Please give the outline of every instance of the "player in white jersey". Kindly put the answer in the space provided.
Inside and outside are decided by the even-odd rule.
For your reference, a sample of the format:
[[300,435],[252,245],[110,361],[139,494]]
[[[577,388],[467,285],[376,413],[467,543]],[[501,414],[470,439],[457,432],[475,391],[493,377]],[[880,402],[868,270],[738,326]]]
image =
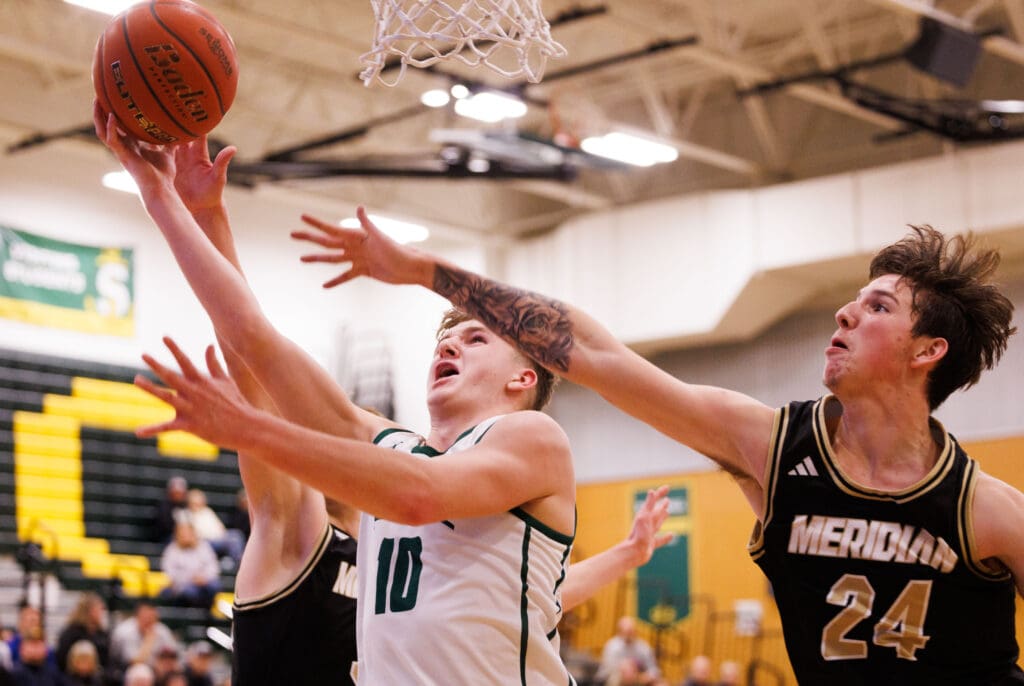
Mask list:
[[[96,131],[138,183],[144,205],[164,235],[185,276],[214,323],[219,337],[235,359],[244,361],[244,375],[271,393],[269,412],[253,407],[222,371],[211,349],[207,358],[213,377],[202,377],[169,338],[168,342],[184,373],[179,375],[147,358],[162,379],[177,390],[175,395],[140,378],[138,383],[177,408],[176,420],[141,433],[151,435],[174,426],[193,432],[281,471],[375,517],[402,525],[450,529],[450,524],[491,516],[517,521],[510,534],[519,537],[519,568],[536,593],[520,597],[520,613],[503,619],[515,625],[523,660],[546,663],[545,671],[505,673],[492,646],[477,645],[463,660],[478,665],[480,677],[467,680],[486,684],[498,672],[502,682],[548,683],[546,675],[557,669],[557,639],[537,641],[523,628],[540,616],[530,603],[535,601],[551,619],[537,626],[554,626],[558,612],[559,585],[575,524],[573,469],[565,435],[549,417],[533,410],[544,406],[553,385],[552,376],[474,321],[450,319],[438,344],[427,385],[432,428],[424,443],[446,451],[469,429],[494,416],[503,415],[472,447],[426,460],[369,444],[380,432],[396,428],[393,422],[358,407],[300,350],[269,325],[239,272],[204,233],[196,210],[185,203],[175,166],[190,156],[189,150],[153,147],[128,138],[97,108]],[[660,540],[649,531],[576,566],[561,590],[568,606],[647,559]],[[427,550],[419,559],[424,584],[472,586],[473,566],[445,567]],[[549,584],[530,577],[540,565],[523,563],[536,547],[525,540],[541,530],[560,540],[560,559],[548,562]],[[376,676],[371,665],[360,677],[364,684],[415,683],[448,683],[449,666],[424,678],[421,667],[415,674]],[[482,618],[444,616],[448,607],[427,608],[437,628],[459,622],[465,635],[474,635]],[[400,578],[383,579],[389,594],[410,589],[410,577]],[[381,635],[381,641],[406,641],[404,650],[416,650],[415,636]],[[664,510],[652,505],[653,519],[664,520]],[[222,173],[228,162],[220,156],[213,170]],[[379,560],[386,549],[383,544],[369,550]],[[557,683],[568,683],[569,675],[561,666]],[[218,203],[216,222],[227,222]],[[483,536],[476,543],[493,543]]]
[[[642,561],[620,546],[565,570],[575,529],[574,485],[571,458],[562,432],[547,415],[516,407],[533,400],[534,377],[517,352],[477,322],[456,311],[443,331],[429,375],[433,431],[425,439],[390,425],[382,428],[372,445],[311,430],[249,405],[222,369],[211,346],[206,353],[209,376],[200,373],[171,339],[164,339],[182,371],[178,374],[147,355],[143,358],[171,391],[138,376],[136,384],[176,408],[174,420],[139,430],[140,437],[168,430],[185,430],[268,463],[364,511],[359,545],[359,685],[372,686],[412,683],[423,686],[464,683],[574,684],[558,655],[557,623],[562,611],[562,592],[568,609],[608,581],[649,558],[654,545],[648,544]],[[443,412],[448,406],[465,430],[456,431]],[[467,395],[489,411],[473,414]]]
[[[373,600],[358,605],[359,623],[360,669],[374,674],[380,683],[433,683],[431,675],[444,674],[449,684],[501,683],[546,684],[567,683],[566,671],[559,658],[556,626],[562,615],[556,590],[564,578],[573,536],[553,530],[518,507],[508,511],[468,518],[450,519],[424,526],[411,526],[365,516],[361,527],[360,570],[361,597]],[[438,456],[414,433],[401,431],[382,434],[376,444],[433,459]],[[444,454],[451,455],[472,449],[502,417],[489,418],[458,439]],[[387,636],[399,636],[398,640],[383,640]]]

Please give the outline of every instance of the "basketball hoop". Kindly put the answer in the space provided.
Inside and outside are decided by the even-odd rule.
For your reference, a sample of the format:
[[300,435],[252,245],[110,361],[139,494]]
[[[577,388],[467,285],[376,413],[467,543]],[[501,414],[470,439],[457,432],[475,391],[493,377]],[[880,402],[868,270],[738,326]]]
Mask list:
[[[409,65],[420,68],[445,60],[457,60],[473,67],[483,64],[505,77],[514,78],[525,75],[528,81],[536,83],[541,80],[547,59],[566,55],[565,47],[551,39],[549,23],[542,14],[539,0],[454,0],[451,4],[442,0],[371,0],[374,9],[376,28],[372,49],[360,58],[365,67],[359,76],[368,87],[374,79],[389,87],[396,85]],[[387,56],[401,56],[400,72],[393,81],[386,81],[381,75]]]

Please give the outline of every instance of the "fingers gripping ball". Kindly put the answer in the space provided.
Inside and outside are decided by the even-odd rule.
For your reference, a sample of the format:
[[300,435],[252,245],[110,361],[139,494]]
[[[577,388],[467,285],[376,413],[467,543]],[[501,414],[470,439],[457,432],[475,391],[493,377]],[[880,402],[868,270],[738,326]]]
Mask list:
[[238,79],[237,55],[231,37],[213,15],[189,0],[153,0],[136,4],[112,19],[98,41],[93,62],[93,81],[97,97],[103,108],[115,115],[121,128],[128,134],[150,143],[167,144],[188,141],[209,132],[219,123],[230,107],[236,94]]

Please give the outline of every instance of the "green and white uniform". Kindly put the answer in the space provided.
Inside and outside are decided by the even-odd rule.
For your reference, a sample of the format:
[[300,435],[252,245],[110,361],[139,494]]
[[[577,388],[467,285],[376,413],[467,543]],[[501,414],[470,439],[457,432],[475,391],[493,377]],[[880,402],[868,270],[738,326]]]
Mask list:
[[[575,683],[559,657],[559,638],[556,627],[562,615],[559,588],[564,579],[573,538],[559,533],[518,508],[498,514],[410,527],[363,514],[360,531],[358,612],[359,686],[486,684],[563,685]],[[390,429],[377,436],[373,443],[429,459],[440,454],[413,432]],[[460,436],[446,453],[460,452],[478,443],[500,416],[488,419]]]

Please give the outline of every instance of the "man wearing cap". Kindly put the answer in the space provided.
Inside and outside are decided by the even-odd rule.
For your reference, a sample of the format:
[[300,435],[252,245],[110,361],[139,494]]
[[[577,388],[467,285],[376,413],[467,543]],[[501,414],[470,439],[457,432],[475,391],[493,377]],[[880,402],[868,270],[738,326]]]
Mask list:
[[186,653],[186,662],[185,671],[188,681],[188,686],[213,686],[213,681],[210,673],[213,653],[211,645],[205,641],[196,641],[188,646]]
[[152,664],[157,683],[160,683],[168,675],[175,672],[180,671],[181,666],[180,655],[177,646],[166,645],[160,648],[156,654]]

